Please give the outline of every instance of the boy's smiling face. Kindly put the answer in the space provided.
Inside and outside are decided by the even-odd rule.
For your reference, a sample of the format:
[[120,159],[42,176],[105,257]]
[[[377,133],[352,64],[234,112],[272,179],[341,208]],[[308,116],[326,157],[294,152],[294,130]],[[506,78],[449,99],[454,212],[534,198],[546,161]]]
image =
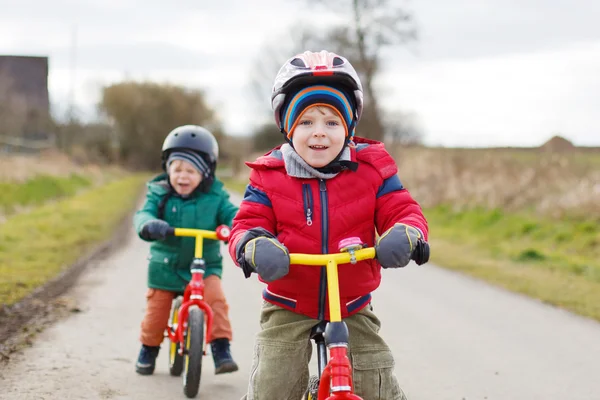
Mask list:
[[182,160],[174,160],[169,166],[169,182],[176,192],[180,195],[189,195],[195,190],[202,181],[203,178],[199,171],[190,163]]
[[298,122],[292,132],[292,142],[295,150],[308,164],[314,168],[320,168],[325,166],[335,159],[344,147],[346,139],[346,129],[339,115],[327,106],[310,106],[301,116]]

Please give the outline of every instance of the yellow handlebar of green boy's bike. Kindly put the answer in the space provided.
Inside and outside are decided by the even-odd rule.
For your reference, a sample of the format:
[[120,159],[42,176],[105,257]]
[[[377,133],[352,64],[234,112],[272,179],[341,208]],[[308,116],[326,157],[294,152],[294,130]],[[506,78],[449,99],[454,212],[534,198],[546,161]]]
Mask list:
[[337,322],[342,320],[341,315],[339,288],[338,272],[337,268],[338,264],[345,264],[350,263],[355,260],[356,261],[371,259],[375,258],[375,247],[371,247],[354,251],[353,254],[349,252],[326,254],[310,254],[294,253],[290,254],[290,264],[294,264],[320,266],[326,266],[327,270],[328,292],[329,299],[330,321]]
[[218,240],[217,233],[214,231],[186,228],[173,228],[174,232],[173,231],[174,236],[198,237],[206,238],[209,239]]
[[203,254],[203,239],[221,240],[226,241],[229,236],[229,228],[225,226],[219,226],[216,231],[212,231],[199,229],[185,228],[172,228],[168,231],[168,235],[178,236],[182,237],[195,237],[195,258],[202,258]]

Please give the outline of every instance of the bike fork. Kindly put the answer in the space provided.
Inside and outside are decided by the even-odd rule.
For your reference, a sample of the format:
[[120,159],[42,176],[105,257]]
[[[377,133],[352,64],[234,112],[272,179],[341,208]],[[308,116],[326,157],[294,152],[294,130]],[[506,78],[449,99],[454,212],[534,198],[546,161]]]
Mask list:
[[352,370],[350,361],[348,357],[348,329],[344,322],[339,321],[335,322],[331,322],[326,326],[324,337],[329,350],[330,360],[324,368],[320,381],[318,396],[318,400],[363,400],[358,396],[353,393]]
[[327,356],[327,350],[325,342],[322,336],[314,339],[316,343],[317,349],[318,374],[319,378],[323,375],[325,369],[328,361]]

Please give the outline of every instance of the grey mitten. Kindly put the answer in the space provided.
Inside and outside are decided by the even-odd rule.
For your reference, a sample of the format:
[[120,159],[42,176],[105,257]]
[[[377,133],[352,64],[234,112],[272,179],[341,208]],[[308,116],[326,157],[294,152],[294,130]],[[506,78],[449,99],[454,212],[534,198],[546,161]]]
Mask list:
[[279,279],[288,274],[290,265],[290,261],[289,252],[286,247],[275,238],[263,237],[262,236],[249,240],[244,247],[244,257],[245,263],[255,271],[264,281],[269,282]]
[[383,268],[399,268],[404,267],[410,262],[412,254],[422,236],[421,232],[417,229],[411,226],[401,223],[397,223],[385,232],[378,240],[375,246],[377,258]]

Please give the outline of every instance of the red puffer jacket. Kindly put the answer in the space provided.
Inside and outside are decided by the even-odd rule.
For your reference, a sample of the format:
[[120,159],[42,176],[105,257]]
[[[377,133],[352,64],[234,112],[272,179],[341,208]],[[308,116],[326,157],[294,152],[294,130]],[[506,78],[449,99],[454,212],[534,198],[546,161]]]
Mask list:
[[[427,223],[419,205],[402,185],[397,175],[397,165],[381,143],[356,137],[357,146],[351,150],[352,161],[358,162],[359,166],[356,171],[345,170],[333,178],[325,180],[296,178],[287,175],[281,153],[277,148],[247,165],[252,168],[249,183],[239,211],[234,219],[229,247],[232,258],[236,260],[236,245],[248,229],[261,227],[272,233],[293,253],[321,254],[338,251],[338,244],[342,239],[357,236],[370,246],[374,245],[376,232],[383,233],[398,221],[420,229],[426,238],[428,233]],[[328,314],[325,267],[292,265],[287,276],[269,283],[263,294],[264,300],[312,318],[328,320]],[[381,267],[377,260],[365,260],[352,265],[340,265],[339,276],[342,318],[354,314],[367,305],[371,298],[370,293],[379,286],[381,278]]]

